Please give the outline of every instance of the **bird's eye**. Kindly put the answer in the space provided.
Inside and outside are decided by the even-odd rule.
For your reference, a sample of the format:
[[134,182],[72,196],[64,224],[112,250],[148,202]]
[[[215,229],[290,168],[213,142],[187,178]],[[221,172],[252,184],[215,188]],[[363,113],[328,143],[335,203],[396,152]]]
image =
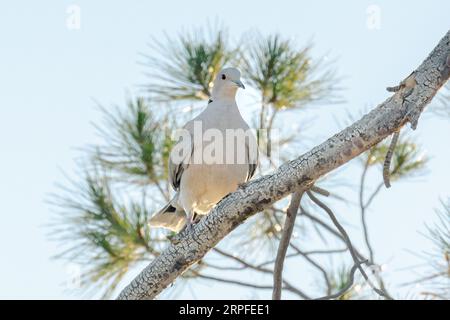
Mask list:
[[226,75],[224,74],[223,73],[221,77],[223,81],[224,80],[226,79]]

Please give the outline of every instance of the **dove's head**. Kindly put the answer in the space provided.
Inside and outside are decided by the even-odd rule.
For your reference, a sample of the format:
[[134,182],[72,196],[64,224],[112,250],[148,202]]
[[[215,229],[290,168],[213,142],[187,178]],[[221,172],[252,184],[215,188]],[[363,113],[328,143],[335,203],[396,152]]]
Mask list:
[[218,98],[234,98],[237,90],[239,88],[245,89],[245,87],[240,79],[241,74],[239,70],[235,68],[225,68],[220,71],[216,77],[214,83],[212,92],[212,96]]

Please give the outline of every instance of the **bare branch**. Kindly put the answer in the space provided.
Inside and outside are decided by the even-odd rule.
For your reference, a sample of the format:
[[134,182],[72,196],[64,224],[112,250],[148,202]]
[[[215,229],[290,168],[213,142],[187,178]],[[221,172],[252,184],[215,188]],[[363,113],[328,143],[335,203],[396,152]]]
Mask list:
[[[366,245],[367,248],[369,252],[370,262],[373,262],[374,258],[374,252],[373,250],[369,239],[368,230],[366,219],[366,210],[367,206],[365,203],[364,196],[365,184],[365,180],[369,166],[369,163],[370,159],[367,159],[366,163],[365,163],[363,171],[361,177],[360,185],[359,200],[361,216],[361,221],[363,232],[364,238]],[[373,196],[377,193],[374,193],[373,195]],[[372,196],[371,199],[373,199]]]
[[290,241],[296,218],[303,192],[296,192],[292,194],[291,201],[286,213],[286,217],[283,232],[278,249],[275,263],[273,280],[274,282],[272,298],[274,300],[281,300],[282,278],[282,273],[287,250],[289,246]]
[[[333,254],[342,253],[348,250],[348,248],[343,248],[341,249],[320,250],[305,251],[303,252],[298,252],[286,255],[286,259],[289,258],[301,256],[307,257],[305,256],[320,254]],[[274,259],[258,264],[257,267],[262,267],[275,263],[275,259]]]
[[[319,218],[315,217],[306,211],[302,208],[301,207],[302,212],[302,216],[303,215],[316,223],[332,234],[339,239],[345,243],[346,243],[344,237],[330,226]],[[364,260],[365,259],[363,255],[355,248],[353,248],[355,253],[359,258],[360,259]],[[347,249],[344,250],[348,250],[348,247]]]
[[314,192],[322,195],[327,197],[330,196],[330,192],[322,188],[318,187],[314,185],[309,189]]
[[273,272],[269,269],[264,268],[259,266],[256,266],[246,261],[241,258],[226,252],[221,249],[215,248],[213,250],[223,256],[231,259],[239,263],[243,266],[254,270],[259,271],[266,273],[272,274]]
[[296,246],[292,243],[290,243],[290,245],[296,252],[302,256],[312,265],[321,272],[325,281],[328,291],[331,290],[331,283],[327,272],[321,265],[311,258]]
[[372,193],[369,198],[364,205],[365,208],[368,208],[376,196],[377,196],[384,184],[382,183],[380,183]]
[[356,271],[359,267],[362,264],[366,262],[367,261],[363,261],[358,264],[354,264],[350,271],[349,275],[349,279],[345,286],[342,289],[335,293],[315,299],[316,300],[327,300],[339,298],[350,290],[354,283],[354,276]]
[[389,148],[386,155],[383,167],[383,180],[386,187],[389,188],[391,187],[390,180],[390,166],[394,152],[396,146],[400,135],[399,131],[395,131],[392,137],[392,139]]

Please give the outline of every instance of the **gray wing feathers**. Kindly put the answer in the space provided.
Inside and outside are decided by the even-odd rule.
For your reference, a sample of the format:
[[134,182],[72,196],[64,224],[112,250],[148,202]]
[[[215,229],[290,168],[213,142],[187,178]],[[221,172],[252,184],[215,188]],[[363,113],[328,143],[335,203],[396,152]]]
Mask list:
[[[246,180],[246,182],[250,180],[253,176],[255,173],[258,164],[259,156],[258,149],[256,145],[251,148],[250,148],[248,143],[245,144],[246,148],[247,160],[249,165],[248,172]],[[253,142],[256,143],[256,142],[257,141]]]
[[170,157],[169,160],[168,170],[169,176],[169,180],[174,190],[178,192],[180,184],[182,174],[183,174],[185,168],[185,164],[183,163],[179,163],[175,164]]
[[[190,130],[189,141],[185,142],[181,141],[182,151],[186,153],[186,150],[190,149],[190,153],[186,154],[183,159],[180,159],[180,155],[174,154],[174,152],[179,152],[180,150],[174,148],[171,152],[169,158],[168,170],[169,176],[169,180],[171,184],[175,191],[179,190],[181,178],[184,171],[188,166],[189,162],[189,158],[192,156],[193,148],[192,134]],[[191,126],[190,122],[188,122],[183,129],[185,130],[189,130]],[[174,158],[175,160],[182,160],[174,162]],[[181,143],[177,140],[177,144]]]
[[257,166],[257,164],[249,164],[249,171],[247,175],[246,182],[250,180],[253,176],[256,170]]

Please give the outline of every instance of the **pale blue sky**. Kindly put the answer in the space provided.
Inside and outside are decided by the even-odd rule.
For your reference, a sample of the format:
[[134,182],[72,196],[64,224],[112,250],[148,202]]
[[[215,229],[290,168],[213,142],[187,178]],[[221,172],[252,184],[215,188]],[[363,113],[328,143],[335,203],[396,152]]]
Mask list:
[[[144,68],[138,64],[140,53],[152,53],[147,45],[152,36],[159,37],[165,32],[173,34],[191,26],[202,26],[217,20],[229,27],[231,36],[238,39],[244,31],[258,30],[265,34],[277,32],[303,43],[313,39],[317,56],[328,53],[331,58],[337,58],[338,73],[343,76],[345,104],[340,106],[321,107],[319,111],[304,112],[305,117],[317,116],[307,134],[315,138],[305,144],[305,150],[340,129],[333,119],[346,119],[345,109],[356,115],[364,108],[379,103],[389,95],[383,88],[395,84],[409,74],[424,58],[449,28],[450,2],[445,1],[327,1],[170,1],[8,1],[0,5],[0,145],[2,154],[0,165],[1,230],[0,235],[0,298],[82,298],[80,291],[67,292],[64,282],[70,277],[64,264],[49,258],[58,251],[55,244],[47,240],[45,227],[52,214],[45,200],[49,193],[56,191],[55,183],[63,181],[62,171],[72,173],[76,171],[75,159],[81,154],[75,149],[97,140],[92,123],[100,120],[93,98],[107,105],[122,104],[127,92],[136,93],[138,85],[145,83]],[[412,271],[397,271],[403,268],[417,264],[418,260],[405,250],[427,250],[430,246],[418,232],[426,221],[433,221],[433,208],[439,207],[439,199],[450,196],[448,188],[450,151],[446,146],[450,131],[450,121],[427,115],[422,118],[415,134],[431,158],[428,174],[412,182],[399,182],[376,201],[370,215],[371,233],[380,261],[387,264],[393,283],[398,284],[413,277]],[[214,284],[200,284],[192,286],[198,298],[239,298],[252,297],[245,289]],[[66,26],[66,9],[71,3],[81,7],[81,30],[69,31]],[[374,3],[381,9],[380,30],[370,30],[366,25],[366,8]],[[303,279],[293,265],[288,271],[296,279]],[[180,297],[192,298],[192,293],[186,289]],[[354,236],[358,242],[359,232],[355,219]],[[350,168],[346,173],[357,176],[358,172]],[[245,91],[238,98],[245,98]],[[269,298],[268,291],[262,297]]]

